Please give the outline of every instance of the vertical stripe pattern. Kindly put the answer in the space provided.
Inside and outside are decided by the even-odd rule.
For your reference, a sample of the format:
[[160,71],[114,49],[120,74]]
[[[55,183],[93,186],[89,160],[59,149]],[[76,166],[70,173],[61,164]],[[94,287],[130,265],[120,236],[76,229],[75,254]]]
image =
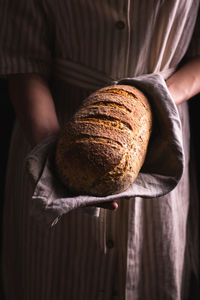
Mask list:
[[[189,134],[187,105],[183,104],[179,109],[183,128],[183,138],[186,165],[184,174],[179,184],[169,195],[156,199],[146,199],[136,198],[129,201],[120,199],[118,212],[100,212],[100,218],[86,214],[83,209],[78,209],[64,216],[53,229],[46,231],[29,216],[29,207],[33,191],[25,170],[24,159],[30,149],[17,122],[12,137],[8,166],[4,215],[3,266],[3,275],[6,300],[61,300],[65,299],[76,300],[140,300],[184,300],[188,297],[190,276],[193,272],[195,278],[197,261],[191,255],[197,249],[191,242],[191,232],[195,234],[197,226],[195,220],[192,228],[188,229],[188,217],[191,213],[190,209],[195,206],[196,197],[190,195],[189,154]],[[199,27],[194,30],[199,4],[199,0],[133,0],[103,0],[99,1],[85,0],[70,1],[64,0],[7,0],[0,3],[0,75],[36,72],[49,77],[61,66],[56,65],[59,60],[65,61],[70,84],[57,80],[53,81],[51,87],[59,119],[61,123],[72,116],[82,101],[90,92],[89,88],[80,87],[74,78],[74,74],[81,76],[81,72],[88,72],[88,80],[94,80],[92,71],[99,73],[99,81],[108,78],[115,80],[153,72],[161,72],[176,67],[189,48],[189,56],[200,54]],[[106,229],[103,246],[101,232],[102,218]],[[196,211],[192,210],[193,220],[197,219]]]

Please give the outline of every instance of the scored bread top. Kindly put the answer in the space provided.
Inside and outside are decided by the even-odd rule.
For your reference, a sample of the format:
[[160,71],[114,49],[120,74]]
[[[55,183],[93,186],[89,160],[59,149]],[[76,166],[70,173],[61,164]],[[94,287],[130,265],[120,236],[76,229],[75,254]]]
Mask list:
[[74,115],[70,122],[67,123],[58,141],[56,155],[56,165],[61,179],[72,191],[96,195],[103,195],[117,193],[127,188],[135,179],[144,161],[151,128],[152,119],[150,106],[148,101],[144,94],[134,87],[123,85],[115,85],[100,89],[92,94],[84,101],[80,108]]
[[[102,100],[106,105],[106,101],[107,102],[113,103],[120,105],[126,109],[131,112],[134,110],[136,104],[134,103],[137,103],[137,105],[143,105],[148,109],[150,109],[150,106],[148,100],[144,94],[141,91],[134,87],[126,85],[112,85],[114,86],[109,86],[98,90],[98,93],[95,92],[91,94],[88,98],[84,100],[82,105],[84,106],[88,106],[97,102],[101,102]],[[111,95],[113,95],[116,97],[111,97]],[[135,101],[132,100],[135,99]]]
[[97,139],[98,138],[104,138],[104,139],[106,143],[110,142],[111,143],[118,144],[118,147],[121,147],[126,146],[132,144],[132,138],[130,134],[129,130],[121,129],[117,126],[118,124],[114,126],[112,122],[98,122],[100,123],[95,122],[91,122],[91,120],[87,120],[89,121],[79,122],[71,122],[68,124],[68,128],[66,134],[68,133],[69,137],[72,141],[73,142],[75,138],[78,139],[85,137],[86,138],[92,137]]

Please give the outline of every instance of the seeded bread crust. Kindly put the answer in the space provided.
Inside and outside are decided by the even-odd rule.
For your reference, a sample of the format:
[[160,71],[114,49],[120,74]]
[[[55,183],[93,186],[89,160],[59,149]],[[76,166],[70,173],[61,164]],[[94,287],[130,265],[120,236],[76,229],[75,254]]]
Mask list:
[[144,162],[152,126],[152,115],[150,106],[148,100],[144,94],[134,87],[123,85],[113,85],[96,91],[83,101],[83,104],[73,117],[64,127],[58,141],[56,151],[56,169],[61,180],[68,189],[75,193],[102,196],[119,193],[127,189],[135,180]]

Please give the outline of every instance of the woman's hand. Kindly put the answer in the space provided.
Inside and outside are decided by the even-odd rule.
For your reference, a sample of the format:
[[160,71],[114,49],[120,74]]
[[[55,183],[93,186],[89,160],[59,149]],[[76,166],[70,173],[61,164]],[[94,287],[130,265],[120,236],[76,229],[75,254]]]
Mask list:
[[118,209],[118,205],[116,201],[112,201],[110,202],[106,202],[101,204],[96,207],[98,207],[111,210],[114,211]]
[[176,105],[178,105],[185,101],[186,101],[200,92],[200,56],[197,56],[186,63],[179,69],[169,78],[166,81],[167,86],[170,93]]

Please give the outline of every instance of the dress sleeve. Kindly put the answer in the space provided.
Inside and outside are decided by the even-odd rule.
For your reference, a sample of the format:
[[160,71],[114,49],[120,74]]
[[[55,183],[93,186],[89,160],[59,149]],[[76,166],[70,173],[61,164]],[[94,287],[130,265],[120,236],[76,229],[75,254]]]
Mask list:
[[195,28],[193,34],[188,50],[186,54],[187,57],[194,57],[198,55],[200,55],[200,6],[199,9],[196,22]]
[[42,6],[43,0],[5,0],[0,2],[0,18],[1,22],[0,35],[0,75],[3,76],[10,74],[21,73],[39,73],[47,76],[50,74],[51,66],[51,57],[50,36],[46,16]]

